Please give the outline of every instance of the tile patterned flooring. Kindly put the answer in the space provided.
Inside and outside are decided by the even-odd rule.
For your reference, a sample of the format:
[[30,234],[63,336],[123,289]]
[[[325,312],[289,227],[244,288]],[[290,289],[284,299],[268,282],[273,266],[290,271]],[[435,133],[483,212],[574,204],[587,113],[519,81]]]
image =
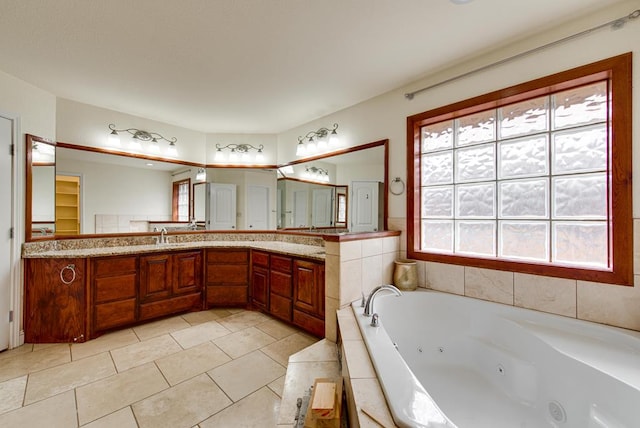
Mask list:
[[90,428],[113,427],[121,428],[140,427],[202,428],[219,427],[277,427],[289,356],[317,342],[315,338],[263,314],[239,309],[215,309],[208,311],[189,313],[111,333],[82,344],[26,344],[18,348],[0,353],[0,427],[85,427]]

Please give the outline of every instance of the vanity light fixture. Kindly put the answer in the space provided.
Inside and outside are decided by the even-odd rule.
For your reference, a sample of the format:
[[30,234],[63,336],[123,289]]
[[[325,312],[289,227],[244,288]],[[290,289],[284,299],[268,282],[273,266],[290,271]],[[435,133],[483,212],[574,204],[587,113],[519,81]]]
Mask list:
[[309,166],[308,168],[307,166],[303,175],[304,178],[318,182],[328,183],[330,180],[328,170],[314,166]]
[[[224,162],[228,160],[231,163],[264,163],[264,156],[263,152],[264,146],[261,144],[257,147],[250,144],[228,144],[222,147],[220,144],[216,144],[216,153],[214,159],[217,162]],[[228,158],[225,154],[226,149],[230,151]],[[251,151],[256,151],[255,155],[251,156]]]
[[160,153],[159,141],[163,140],[169,143],[165,153],[169,156],[174,157],[178,156],[177,149],[175,144],[178,140],[174,137],[169,139],[156,132],[150,132],[134,128],[122,129],[116,129],[115,124],[109,124],[108,127],[111,131],[108,137],[108,144],[113,147],[121,147],[119,132],[126,132],[131,134],[130,148],[137,151],[142,150],[142,144],[143,142],[147,143],[148,150],[153,153]]
[[340,141],[337,132],[338,124],[334,123],[332,129],[322,127],[315,131],[308,132],[304,137],[300,136],[298,138],[298,144],[296,150],[296,156],[302,157],[332,150],[340,146]]
[[203,168],[199,168],[195,178],[197,179],[195,180],[202,182],[206,181],[206,170]]

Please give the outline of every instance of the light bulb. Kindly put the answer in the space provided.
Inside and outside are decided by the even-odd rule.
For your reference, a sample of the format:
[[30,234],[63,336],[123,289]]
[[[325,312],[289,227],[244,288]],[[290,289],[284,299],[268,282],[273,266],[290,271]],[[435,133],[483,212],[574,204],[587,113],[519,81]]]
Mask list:
[[238,155],[234,148],[232,150],[229,156],[229,160],[232,162],[236,162],[238,159]]
[[332,147],[339,147],[340,145],[340,140],[338,136],[336,131],[334,129],[331,134],[329,138],[329,146]]
[[241,160],[244,162],[249,162],[250,158],[250,154],[249,156],[248,152],[243,152],[241,155]]
[[172,141],[169,145],[169,146],[167,149],[167,155],[172,157],[176,157],[178,155],[177,148],[173,142]]
[[307,144],[307,152],[308,154],[312,154],[316,152],[317,148],[315,141],[311,138],[310,138]]
[[157,141],[155,142],[152,141],[149,145],[149,151],[153,153],[159,153],[160,150]]
[[305,156],[306,154],[306,149],[305,144],[301,141],[300,141],[297,146],[296,151],[296,156]]
[[256,163],[263,163],[265,159],[264,156],[263,152],[260,149],[256,155],[255,154],[255,159]]
[[114,129],[109,135],[108,138],[107,142],[108,146],[115,147],[120,147],[121,143],[120,142],[120,138],[118,134]]
[[135,150],[137,151],[141,149],[141,143],[139,139],[135,137],[134,136],[131,140],[130,145],[130,149]]
[[317,150],[320,151],[324,151],[327,149],[328,145],[326,136],[318,139],[317,146]]
[[216,152],[214,159],[216,161],[221,162],[225,160],[225,156],[221,149],[218,149]]

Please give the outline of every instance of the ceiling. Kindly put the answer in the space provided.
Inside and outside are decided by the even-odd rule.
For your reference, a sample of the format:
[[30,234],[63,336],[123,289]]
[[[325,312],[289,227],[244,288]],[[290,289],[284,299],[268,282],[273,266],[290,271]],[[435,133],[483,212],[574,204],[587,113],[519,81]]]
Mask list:
[[60,97],[208,133],[278,133],[392,90],[443,68],[622,0],[474,0],[465,4],[446,0],[55,0],[0,0],[0,69]]

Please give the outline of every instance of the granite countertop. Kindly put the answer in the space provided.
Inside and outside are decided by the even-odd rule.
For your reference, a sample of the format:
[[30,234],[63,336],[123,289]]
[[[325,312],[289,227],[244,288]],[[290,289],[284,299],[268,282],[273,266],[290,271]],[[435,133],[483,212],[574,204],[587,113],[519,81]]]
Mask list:
[[75,258],[94,257],[161,252],[210,248],[245,248],[262,250],[294,256],[300,256],[321,261],[325,260],[325,248],[318,246],[275,241],[194,241],[162,244],[138,245],[130,245],[69,249],[52,250],[23,254],[23,258]]

